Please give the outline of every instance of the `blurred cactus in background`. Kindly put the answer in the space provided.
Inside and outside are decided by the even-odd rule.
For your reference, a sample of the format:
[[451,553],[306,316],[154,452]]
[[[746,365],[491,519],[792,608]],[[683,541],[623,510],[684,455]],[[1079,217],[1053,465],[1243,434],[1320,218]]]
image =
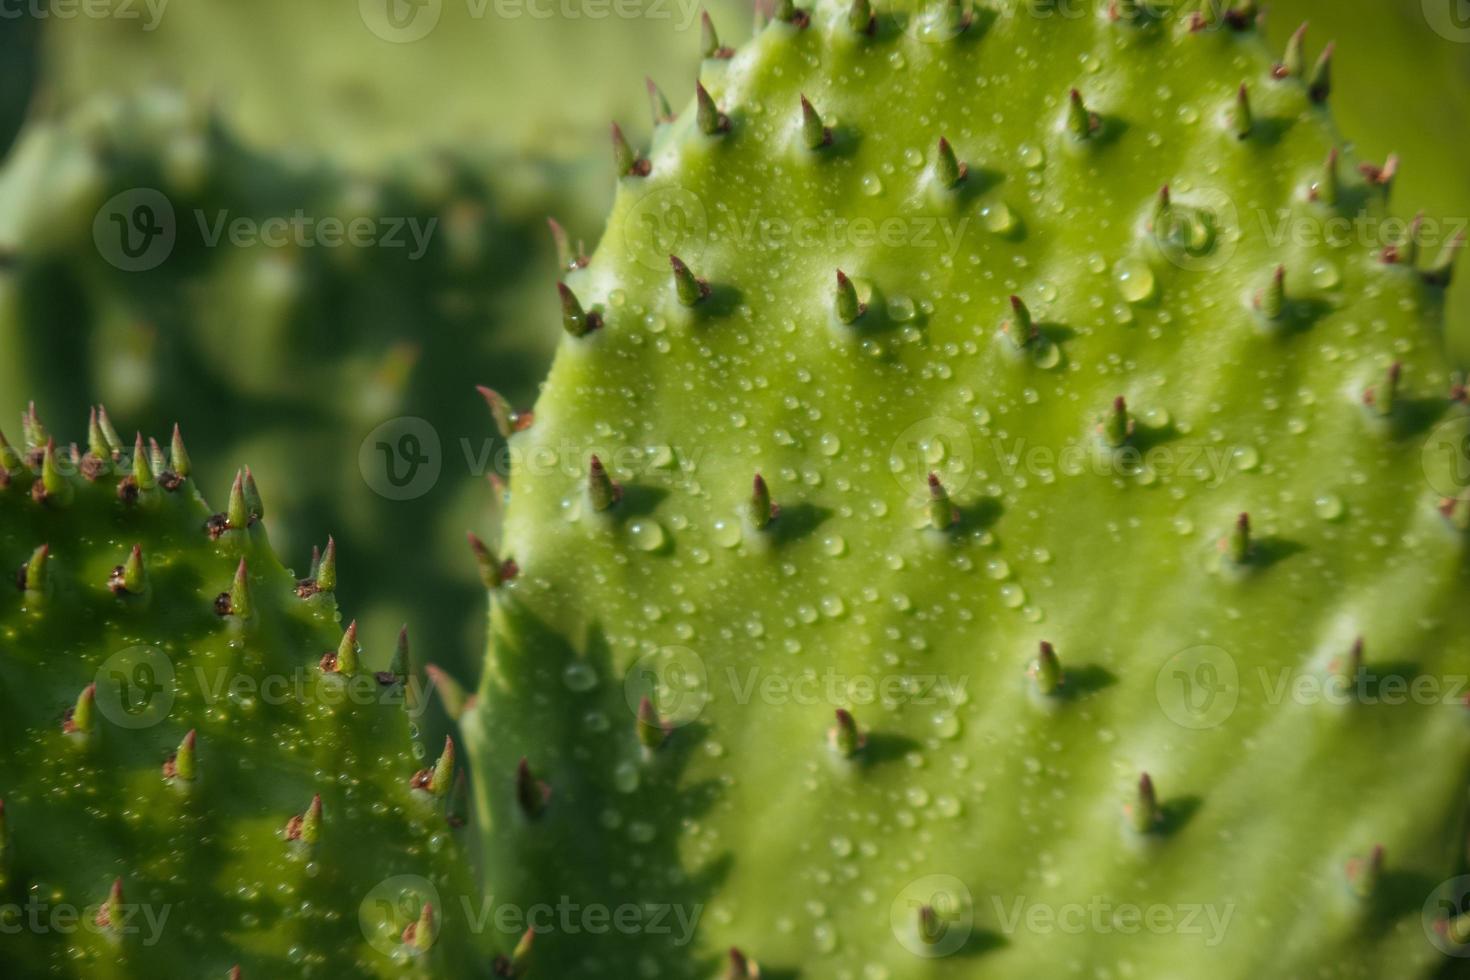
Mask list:
[[[1470,10],[1461,0],[1340,0],[1330,4],[1315,0],[1273,0],[1268,13],[1269,35],[1274,42],[1282,42],[1305,21],[1315,42],[1339,41],[1334,68],[1334,110],[1339,128],[1354,138],[1357,152],[1366,159],[1383,161],[1396,154],[1401,163],[1393,188],[1393,211],[1406,217],[1420,211],[1439,216],[1445,238],[1470,219],[1470,169],[1465,166],[1462,134],[1470,129],[1470,19],[1456,20],[1456,7]],[[1452,287],[1448,327],[1457,354],[1470,356],[1470,281],[1463,278]]]
[[[237,140],[226,121],[175,95],[154,93],[128,99],[100,98],[59,119],[30,124],[0,180],[0,241],[10,257],[0,283],[0,344],[11,355],[0,362],[8,418],[27,391],[50,411],[83,413],[90,399],[156,429],[160,417],[185,417],[190,436],[226,447],[212,462],[223,467],[248,461],[262,472],[270,519],[287,562],[304,572],[310,550],[329,530],[340,537],[343,563],[373,567],[358,598],[371,604],[385,631],[407,617],[410,596],[428,598],[427,608],[475,609],[474,572],[462,538],[485,494],[460,472],[467,466],[457,440],[485,417],[473,385],[488,378],[525,398],[545,354],[543,337],[514,327],[534,304],[509,284],[528,272],[538,252],[532,219],[509,212],[472,162],[429,153],[370,177],[352,175],[323,159],[302,163],[252,149]],[[403,488],[386,481],[378,440],[396,452],[404,424],[414,428],[423,469]],[[457,650],[463,642],[449,614],[421,625],[426,641]],[[363,231],[362,245],[347,243],[348,225]],[[334,247],[331,219],[341,223],[343,244]]]
[[[38,93],[7,85],[12,115],[36,105],[0,173],[0,419],[14,418],[30,397],[51,411],[81,413],[94,400],[150,429],[184,418],[191,436],[218,446],[207,480],[246,460],[259,469],[279,550],[301,572],[326,531],[336,532],[355,599],[372,610],[364,626],[387,630],[410,618],[428,656],[475,675],[482,596],[464,535],[495,496],[484,480],[497,463],[477,385],[491,385],[515,404],[528,405],[550,357],[558,257],[545,218],[555,214],[576,239],[596,239],[610,196],[605,123],[619,116],[633,134],[651,127],[644,75],[661,74],[673,99],[693,89],[687,65],[700,41],[699,8],[649,3],[640,18],[547,19],[540,7],[506,17],[501,7],[447,3],[427,35],[401,44],[366,4],[190,1],[166,5],[154,23],[141,3],[136,16],[24,22],[42,37],[40,66],[25,76]],[[733,4],[715,12],[738,37],[751,16]],[[19,53],[4,69],[18,74],[27,66]],[[135,235],[139,256],[126,255],[125,235]]]

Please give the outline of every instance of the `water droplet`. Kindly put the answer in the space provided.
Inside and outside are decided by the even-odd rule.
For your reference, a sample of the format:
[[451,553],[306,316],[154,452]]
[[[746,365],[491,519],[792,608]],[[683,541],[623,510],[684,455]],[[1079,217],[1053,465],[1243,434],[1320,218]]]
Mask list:
[[629,761],[624,761],[617,764],[614,770],[614,785],[618,791],[626,794],[634,792],[639,786],[641,779],[640,767]]
[[628,534],[634,546],[642,551],[652,551],[657,549],[665,543],[665,534],[663,528],[656,520],[644,518],[635,520],[628,524]]
[[845,604],[841,598],[833,593],[822,597],[820,601],[820,605],[822,613],[831,618],[836,618],[842,616],[845,612]]
[[1345,510],[1345,506],[1342,500],[1338,495],[1331,493],[1324,493],[1316,498],[1314,505],[1315,512],[1319,518],[1329,521],[1334,521],[1342,517]]
[[841,440],[839,436],[834,433],[824,433],[819,440],[819,449],[823,455],[831,457],[837,455],[841,450]]
[[1341,274],[1336,264],[1329,260],[1325,259],[1316,263],[1311,270],[1310,279],[1312,284],[1319,289],[1332,289],[1341,283]]
[[712,530],[715,543],[724,548],[733,548],[741,542],[741,530],[739,524],[735,520],[719,519],[714,522]]
[[824,538],[823,545],[823,549],[826,554],[833,557],[839,557],[845,554],[847,550],[846,540],[840,535],[834,534]]
[[1138,303],[1146,301],[1154,295],[1155,287],[1155,280],[1151,270],[1142,260],[1128,258],[1119,261],[1114,268],[1114,279],[1120,294],[1128,303]]
[[982,222],[989,231],[998,234],[1004,234],[1015,228],[1016,220],[1013,213],[1006,203],[1002,201],[992,203],[982,206],[981,211]]
[[1240,446],[1235,449],[1234,454],[1235,465],[1241,472],[1252,472],[1259,467],[1261,460],[1259,451],[1254,446]]
[[876,196],[882,193],[884,188],[881,178],[876,174],[872,173],[868,173],[861,178],[860,185],[862,193],[867,196]]
[[598,683],[596,671],[591,665],[580,662],[575,662],[568,665],[563,672],[563,681],[568,689],[575,692],[583,692],[593,689]]
[[1019,150],[1019,158],[1022,165],[1025,169],[1032,170],[1040,169],[1045,163],[1045,154],[1044,149],[1037,145],[1029,143],[1023,143]]
[[895,295],[887,300],[887,310],[889,318],[897,322],[906,322],[912,320],[915,314],[915,305],[912,299],[905,295]]
[[1008,583],[1000,588],[1000,597],[1003,605],[1009,608],[1017,608],[1024,604],[1026,597],[1024,589],[1020,585],[1013,583]]

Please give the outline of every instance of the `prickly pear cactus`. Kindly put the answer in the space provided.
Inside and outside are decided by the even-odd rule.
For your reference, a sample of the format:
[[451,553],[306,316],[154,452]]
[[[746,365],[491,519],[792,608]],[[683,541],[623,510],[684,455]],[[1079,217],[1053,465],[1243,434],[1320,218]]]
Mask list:
[[[1304,22],[1310,21],[1310,33],[1322,43],[1334,38],[1345,58],[1334,112],[1343,131],[1353,134],[1359,154],[1382,159],[1393,153],[1404,163],[1393,193],[1394,210],[1404,215],[1424,209],[1440,221],[1432,244],[1439,244],[1470,219],[1470,176],[1460,164],[1460,141],[1445,138],[1445,131],[1462,131],[1470,121],[1470,26],[1455,3],[1432,0],[1398,0],[1388,3],[1361,0],[1323,5],[1306,0],[1285,0],[1270,5],[1268,22],[1272,39],[1283,41]],[[1470,279],[1461,277],[1452,285],[1445,329],[1452,348],[1462,358],[1470,356]]]
[[[478,645],[475,577],[462,536],[479,518],[485,492],[471,474],[490,469],[492,443],[483,436],[485,409],[473,386],[488,383],[524,404],[551,348],[546,331],[500,329],[555,301],[543,287],[535,301],[510,285],[540,242],[550,252],[543,211],[515,212],[467,158],[425,154],[386,172],[365,175],[319,157],[289,158],[242,143],[226,119],[177,93],[155,90],[134,98],[101,97],[60,118],[35,119],[0,175],[0,351],[0,409],[22,409],[27,394],[72,413],[84,413],[87,398],[99,398],[152,431],[180,417],[216,452],[200,462],[205,480],[227,485],[230,468],[247,459],[258,464],[280,553],[303,560],[324,525],[339,535],[345,588],[374,635],[411,620],[422,645],[450,659]],[[393,484],[377,445],[396,446],[406,433],[417,437],[425,463],[391,460],[409,479]],[[412,569],[397,556],[428,548],[437,558]],[[365,234],[331,236],[327,222],[358,226]],[[153,238],[133,233],[143,220],[166,231]]]
[[772,23],[736,53],[707,44],[697,100],[642,153],[614,134],[618,197],[603,243],[562,288],[565,336],[531,424],[514,436],[510,506],[489,569],[492,639],[477,703],[461,718],[474,762],[490,884],[500,902],[549,912],[537,938],[538,966],[556,975],[705,977],[1428,976],[1466,951],[1454,880],[1463,859],[1470,735],[1461,701],[1470,664],[1464,390],[1441,351],[1442,292],[1455,252],[1422,254],[1403,236],[1380,248],[1292,230],[1382,215],[1392,168],[1352,158],[1329,118],[1333,63],[1310,46],[1268,51],[1254,32],[1255,4],[942,4],[909,9],[830,2],[778,6]]
[[443,913],[474,897],[454,830],[464,804],[453,802],[455,750],[426,754],[410,735],[422,694],[405,640],[394,655],[338,620],[335,549],[330,543],[307,578],[298,582],[275,558],[260,522],[261,500],[249,471],[236,479],[226,511],[213,515],[200,496],[177,428],[170,449],[119,440],[106,415],[94,413],[86,449],[58,444],[30,412],[23,443],[0,442],[0,557],[14,573],[0,612],[0,930],[0,973],[29,977],[468,977],[480,962],[472,935]]

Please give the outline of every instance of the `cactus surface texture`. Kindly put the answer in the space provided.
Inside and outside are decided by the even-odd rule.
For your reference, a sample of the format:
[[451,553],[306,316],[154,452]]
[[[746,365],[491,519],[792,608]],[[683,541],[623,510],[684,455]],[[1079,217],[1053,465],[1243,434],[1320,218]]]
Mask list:
[[1256,31],[1256,4],[1038,3],[904,7],[825,0],[805,9],[782,3],[750,44],[703,60],[698,97],[644,149],[615,137],[616,204],[600,247],[562,282],[564,337],[531,424],[509,439],[518,465],[491,567],[513,559],[516,576],[491,575],[491,640],[477,701],[460,717],[474,769],[488,888],[506,905],[627,911],[623,927],[592,930],[574,913],[537,935],[537,968],[559,977],[1427,977],[1458,964],[1470,929],[1433,900],[1463,870],[1470,730],[1457,680],[1470,670],[1465,474],[1453,472],[1467,424],[1463,379],[1443,351],[1443,299],[1456,251],[1421,253],[1405,235],[1376,246],[1276,234],[1283,211],[1294,227],[1385,216],[1394,167],[1355,158],[1330,119],[1334,66],[1321,47],[1269,51]]
[[424,695],[406,642],[362,637],[337,615],[335,546],[329,544],[308,576],[299,581],[274,556],[261,521],[262,502],[250,470],[236,477],[225,510],[214,514],[197,491],[184,442],[123,441],[95,410],[84,447],[55,442],[32,410],[24,417],[25,440],[0,444],[0,557],[13,574],[0,609],[0,972],[9,977],[469,977],[482,961],[475,938],[442,915],[447,908],[474,908],[474,885],[455,832],[454,753],[424,752],[412,731]]

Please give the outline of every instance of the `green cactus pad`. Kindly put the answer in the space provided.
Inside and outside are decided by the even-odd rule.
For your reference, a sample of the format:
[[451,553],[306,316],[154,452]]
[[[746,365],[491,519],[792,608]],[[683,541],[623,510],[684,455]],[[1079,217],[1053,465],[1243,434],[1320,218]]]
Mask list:
[[[705,60],[700,77],[727,127],[692,105],[642,154],[620,154],[614,216],[590,264],[564,277],[577,312],[557,357],[531,426],[510,440],[518,462],[499,551],[520,569],[493,591],[490,650],[477,704],[462,720],[477,776],[490,888],[506,906],[570,908],[546,920],[536,956],[553,975],[690,977],[1428,976],[1466,950],[1434,900],[1463,864],[1470,721],[1460,701],[1470,660],[1465,481],[1463,389],[1441,349],[1442,285],[1451,266],[1405,243],[1302,238],[1333,219],[1380,220],[1391,173],[1353,159],[1328,119],[1331,67],[1309,48],[1296,72],[1253,33],[1254,3],[1162,14],[1151,3],[935,5],[911,12],[832,2],[784,10],[734,57]],[[622,927],[588,928],[625,909]]]
[[[151,90],[132,98],[99,98],[60,118],[35,118],[0,175],[0,313],[0,418],[32,396],[56,410],[80,414],[93,398],[151,430],[183,418],[195,440],[214,449],[199,462],[208,485],[224,484],[243,458],[257,463],[273,506],[272,527],[280,552],[303,561],[323,525],[339,534],[347,594],[375,635],[410,620],[421,643],[469,674],[476,658],[478,590],[462,534],[484,514],[485,485],[466,476],[491,472],[498,446],[484,431],[485,409],[473,386],[490,383],[524,407],[551,349],[555,330],[499,329],[554,306],[546,291],[513,287],[540,247],[547,273],[553,268],[543,206],[508,204],[510,175],[491,185],[473,154],[426,153],[367,174],[318,156],[286,157],[243,142],[225,118],[174,92]],[[410,470],[418,482],[396,487],[387,482],[379,446],[396,446],[406,432],[416,436],[431,464]],[[132,221],[147,214],[173,237],[135,236]],[[406,564],[398,557],[430,548],[434,562]],[[130,259],[119,233],[143,250]]]
[[[1458,18],[1455,4],[1408,0],[1385,3],[1364,0],[1326,5],[1308,0],[1285,0],[1270,5],[1268,23],[1270,36],[1282,42],[1305,21],[1310,21],[1308,35],[1320,43],[1336,38],[1344,70],[1338,73],[1334,113],[1343,130],[1352,134],[1360,155],[1381,159],[1396,153],[1404,163],[1393,193],[1396,210],[1410,214],[1422,208],[1441,219],[1433,237],[1442,240],[1464,227],[1470,216],[1470,176],[1460,164],[1462,150],[1459,141],[1445,136],[1470,124],[1470,25]],[[1453,286],[1447,313],[1447,333],[1451,348],[1462,358],[1470,356],[1470,280],[1462,277]]]
[[0,965],[0,974],[31,977],[224,977],[236,966],[244,977],[465,977],[478,961],[475,936],[458,928],[463,916],[432,921],[428,940],[404,936],[428,903],[444,912],[474,898],[448,808],[447,771],[412,736],[423,692],[410,667],[389,665],[388,643],[356,650],[356,630],[339,623],[332,548],[301,582],[280,564],[269,546],[249,471],[237,478],[225,511],[214,515],[198,493],[178,431],[170,449],[118,440],[105,414],[94,413],[88,448],[58,447],[31,411],[23,444],[0,443],[0,563],[13,572],[0,612]]

